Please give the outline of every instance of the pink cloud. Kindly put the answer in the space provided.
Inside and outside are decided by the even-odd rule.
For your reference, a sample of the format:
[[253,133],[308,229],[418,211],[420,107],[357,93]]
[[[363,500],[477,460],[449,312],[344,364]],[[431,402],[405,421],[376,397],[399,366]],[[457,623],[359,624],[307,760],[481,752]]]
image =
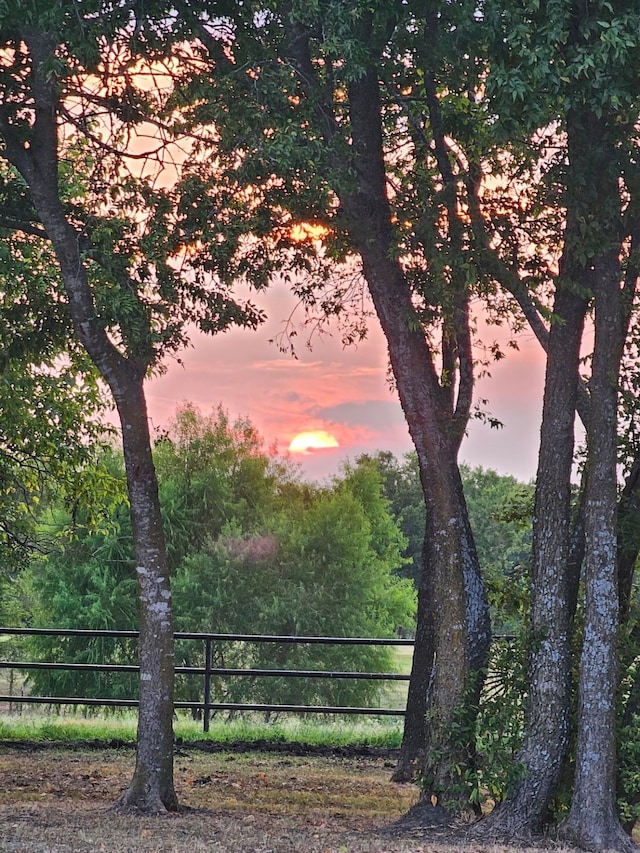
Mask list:
[[[343,348],[339,335],[315,338],[312,351],[300,345],[297,361],[270,342],[282,329],[283,320],[292,314],[293,298],[278,286],[259,297],[270,318],[258,331],[235,329],[214,338],[194,334],[192,346],[180,355],[183,363],[169,362],[166,373],[149,381],[147,391],[150,416],[154,427],[167,426],[179,404],[190,401],[206,415],[221,403],[231,417],[248,416],[270,446],[275,442],[283,453],[296,433],[308,430],[326,430],[334,435],[341,446],[305,456],[305,473],[317,479],[335,472],[345,457],[353,461],[358,454],[386,448],[400,456],[412,447],[395,392],[387,384],[387,345],[376,321],[371,321],[369,337],[356,347]],[[497,432],[478,422],[472,423],[460,457],[471,465],[482,465],[527,480],[534,475],[543,382],[543,361],[540,347],[531,335],[523,335],[518,350],[505,349],[506,358],[490,366],[491,377],[479,381],[476,396],[489,398],[488,412],[504,422],[505,428]],[[505,334],[493,327],[487,330],[488,340]]]

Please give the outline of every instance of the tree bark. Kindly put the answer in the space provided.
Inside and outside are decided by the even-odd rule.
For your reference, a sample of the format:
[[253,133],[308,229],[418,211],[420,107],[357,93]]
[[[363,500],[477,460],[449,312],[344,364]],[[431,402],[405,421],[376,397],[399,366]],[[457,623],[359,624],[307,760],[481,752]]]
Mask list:
[[[473,757],[473,727],[482,672],[488,660],[490,629],[488,606],[470,526],[456,457],[468,421],[472,379],[462,333],[458,338],[460,387],[456,406],[449,384],[440,384],[433,358],[412,303],[411,289],[394,254],[390,212],[387,198],[381,126],[381,107],[377,74],[372,71],[350,86],[349,99],[355,170],[358,177],[358,191],[340,194],[346,223],[362,259],[365,277],[388,344],[390,361],[404,414],[416,449],[426,507],[426,530],[419,595],[419,614],[401,764],[410,770],[417,759],[425,785],[424,802],[435,796],[440,804],[468,810],[468,793],[461,789],[456,765],[468,766]],[[449,725],[454,714],[462,714],[468,736],[456,741]]]
[[117,803],[124,808],[155,813],[178,810],[178,803],[173,778],[173,696],[175,663],[172,606],[168,565],[156,475],[152,457],[143,380],[138,380],[119,390],[116,400],[121,422],[127,482],[130,501],[140,605],[139,647],[140,687],[136,765],[132,782]]
[[79,247],[79,236],[66,217],[58,189],[58,104],[55,77],[46,71],[56,45],[53,35],[29,28],[23,35],[32,59],[32,85],[35,113],[29,147],[14,134],[10,123],[0,109],[0,132],[5,142],[5,155],[21,174],[28,186],[34,204],[58,261],[77,336],[111,390],[120,418],[136,558],[136,569],[140,594],[140,701],[136,767],[132,783],[118,803],[125,808],[154,813],[177,809],[178,803],[173,784],[173,699],[174,663],[173,632],[169,576],[156,476],[153,463],[143,382],[153,354],[144,348],[132,355],[123,355],[113,344],[95,313],[92,292]]
[[613,147],[608,145],[603,124],[592,116],[588,121],[577,126],[576,132],[589,130],[590,147],[597,152],[600,169],[595,179],[602,212],[601,238],[605,251],[594,265],[593,286],[595,297],[595,337],[590,385],[592,404],[587,440],[587,460],[584,505],[585,533],[584,585],[585,589],[584,632],[580,664],[577,738],[574,789],[569,816],[560,828],[560,835],[571,843],[590,850],[630,850],[635,847],[620,825],[616,810],[616,698],[618,686],[618,648],[619,604],[617,578],[617,385],[624,341],[618,220],[620,205]]
[[575,409],[579,377],[580,348],[587,302],[575,289],[567,256],[556,291],[553,322],[549,334],[533,525],[529,681],[523,742],[517,759],[523,767],[523,776],[506,799],[487,819],[479,831],[486,835],[525,836],[541,829],[548,817],[547,809],[560,777],[569,739],[570,643],[571,524],[570,487],[573,458]]

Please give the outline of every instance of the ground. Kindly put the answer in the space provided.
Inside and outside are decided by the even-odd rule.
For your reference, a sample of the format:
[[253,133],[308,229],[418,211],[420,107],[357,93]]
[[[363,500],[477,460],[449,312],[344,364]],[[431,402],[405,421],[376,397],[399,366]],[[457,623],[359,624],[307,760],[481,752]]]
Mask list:
[[66,749],[0,743],[0,852],[5,853],[125,853],[205,853],[420,853],[470,853],[507,851],[505,847],[480,848],[440,834],[426,837],[422,831],[392,829],[394,823],[417,799],[416,787],[389,782],[394,759],[386,753],[352,754],[292,754],[288,752],[214,752],[192,747],[178,747],[175,764],[176,789],[185,809],[177,815],[163,818],[121,816],[110,808],[130,779],[135,755],[131,748],[96,749],[82,743]]

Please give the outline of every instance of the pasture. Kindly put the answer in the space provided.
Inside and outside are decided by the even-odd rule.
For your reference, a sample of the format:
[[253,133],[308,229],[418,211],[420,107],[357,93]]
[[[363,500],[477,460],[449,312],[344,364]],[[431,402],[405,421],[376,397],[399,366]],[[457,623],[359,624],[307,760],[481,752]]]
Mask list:
[[184,809],[178,815],[162,818],[121,816],[110,808],[127,783],[133,770],[134,751],[131,747],[93,748],[3,741],[0,745],[0,851],[7,853],[185,853],[391,853],[454,853],[458,851],[503,853],[505,846],[483,847],[467,844],[461,835],[445,830],[427,835],[408,829],[399,831],[391,826],[417,799],[416,787],[389,782],[394,756],[387,750],[370,750],[368,755],[344,749],[324,754],[293,754],[288,746],[266,752],[205,751],[190,746],[178,748],[175,765],[176,786]]

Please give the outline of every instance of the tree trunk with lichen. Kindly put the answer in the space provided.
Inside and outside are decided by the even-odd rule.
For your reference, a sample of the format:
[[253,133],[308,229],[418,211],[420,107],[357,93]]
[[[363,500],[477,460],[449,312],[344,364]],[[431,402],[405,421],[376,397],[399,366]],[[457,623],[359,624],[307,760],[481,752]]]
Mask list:
[[[534,510],[530,618],[530,655],[523,741],[517,759],[522,768],[521,778],[513,785],[506,798],[476,830],[478,835],[520,837],[539,832],[552,820],[548,806],[557,790],[568,749],[571,678],[571,630],[576,591],[571,506],[571,479],[574,445],[574,429],[578,396],[581,342],[588,303],[587,279],[589,267],[580,248],[584,199],[576,192],[568,206],[563,248],[548,339],[543,407]],[[579,175],[584,162],[584,151],[571,137],[569,146],[571,175]]]
[[[469,793],[460,782],[459,768],[472,766],[474,752],[473,723],[490,641],[490,627],[488,606],[467,512],[457,460],[458,451],[468,420],[472,386],[472,360],[468,343],[468,306],[462,294],[454,320],[458,333],[458,405],[454,405],[452,387],[441,384],[421,325],[415,316],[410,287],[394,254],[391,220],[387,197],[380,121],[381,109],[377,75],[371,71],[349,87],[349,103],[358,191],[341,195],[345,219],[363,262],[364,273],[388,346],[390,361],[403,411],[416,449],[426,507],[426,528],[419,596],[418,621],[402,755],[396,778],[404,766],[411,773],[416,765],[424,782],[423,802],[429,804],[433,795],[440,804],[459,812],[470,810]],[[454,716],[459,724],[460,738],[451,734]]]
[[139,379],[122,388],[116,399],[122,427],[124,455],[132,523],[140,606],[139,643],[140,686],[136,765],[132,781],[117,804],[127,810],[155,813],[178,810],[178,803],[173,780],[173,722],[174,648],[172,606],[169,573],[156,475],[152,457],[143,382]]
[[593,291],[595,295],[595,335],[590,384],[591,414],[587,438],[586,484],[584,497],[585,555],[583,570],[585,595],[584,614],[584,631],[580,664],[577,734],[574,787],[569,815],[560,828],[560,835],[570,843],[588,850],[632,850],[635,846],[620,824],[616,806],[616,699],[618,687],[618,652],[619,602],[617,576],[617,385],[624,339],[618,235],[619,203],[614,149],[606,144],[606,132],[594,115],[588,123],[591,146],[598,145],[602,165],[596,183],[602,213],[601,240],[605,251],[593,264]]
[[[587,425],[588,458],[581,507],[584,542],[581,549],[585,595],[583,651],[581,659],[575,783],[569,816],[559,831],[567,841],[587,849],[630,849],[631,843],[620,827],[615,804],[615,700],[617,689],[617,633],[619,618],[616,551],[616,431],[617,379],[624,337],[621,289],[619,195],[615,150],[607,144],[604,123],[586,110],[571,114],[567,120],[569,161],[565,241],[549,341],[535,513],[532,590],[532,646],[524,740],[519,757],[525,772],[508,797],[477,830],[477,835],[523,836],[540,830],[551,817],[547,809],[558,784],[569,740],[570,630],[575,602],[575,579],[572,575],[572,555],[567,532],[575,398],[578,375],[581,331],[589,296],[595,294],[596,330]],[[584,222],[594,230],[585,239]]]
[[5,155],[25,180],[39,218],[56,255],[77,336],[110,389],[120,417],[140,596],[140,698],[136,768],[131,785],[118,802],[123,808],[151,813],[159,813],[177,809],[178,804],[173,782],[173,728],[174,643],[168,567],[156,475],[153,463],[143,383],[154,354],[144,341],[125,355],[115,346],[97,313],[77,230],[66,216],[59,189],[58,146],[58,113],[60,108],[55,76],[47,71],[56,50],[55,36],[35,28],[25,28],[22,36],[30,54],[33,98],[35,116],[27,146],[0,111],[0,133],[4,142]]
[[478,831],[487,835],[524,836],[540,830],[546,821],[548,806],[558,784],[569,742],[570,646],[571,614],[569,608],[571,541],[571,473],[573,461],[575,410],[580,352],[586,305],[585,299],[574,293],[571,283],[558,282],[554,308],[555,321],[551,326],[548,346],[542,422],[534,508],[530,630],[531,644],[523,742],[517,759],[523,769],[522,777],[515,783],[506,800],[490,814]]

